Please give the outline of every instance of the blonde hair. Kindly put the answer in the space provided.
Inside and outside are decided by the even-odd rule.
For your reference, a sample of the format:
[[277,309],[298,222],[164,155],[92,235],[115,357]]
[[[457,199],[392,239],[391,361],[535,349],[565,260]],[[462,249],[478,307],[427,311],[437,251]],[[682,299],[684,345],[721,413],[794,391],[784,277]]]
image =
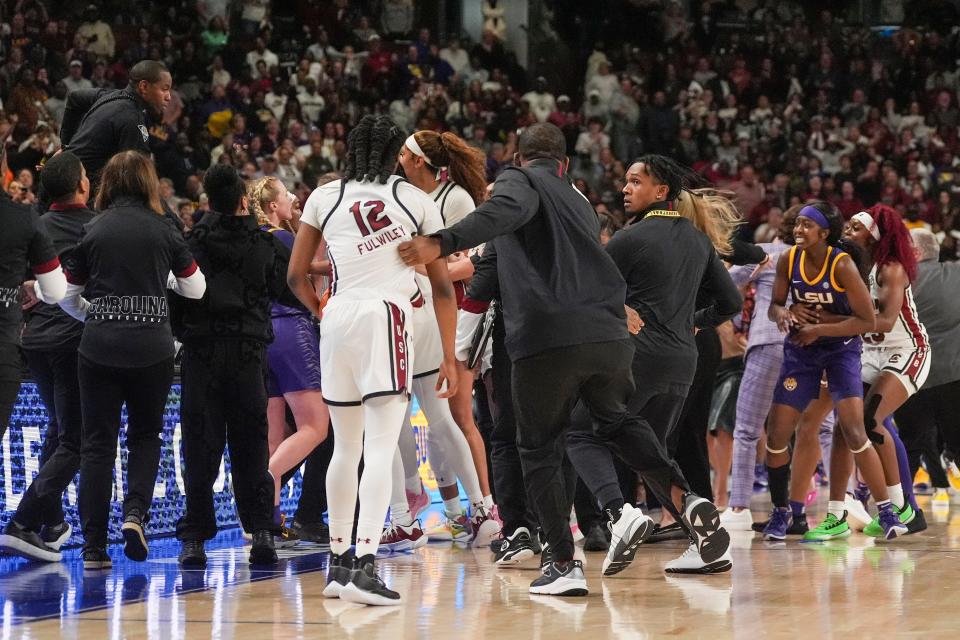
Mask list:
[[732,251],[731,239],[736,229],[743,221],[739,212],[731,200],[733,193],[709,188],[682,190],[676,200],[677,211],[708,237],[719,255],[729,255]]
[[259,225],[273,225],[265,211],[264,206],[275,201],[280,197],[282,184],[277,177],[267,176],[256,181],[250,185],[248,189],[249,205],[251,214],[255,215]]

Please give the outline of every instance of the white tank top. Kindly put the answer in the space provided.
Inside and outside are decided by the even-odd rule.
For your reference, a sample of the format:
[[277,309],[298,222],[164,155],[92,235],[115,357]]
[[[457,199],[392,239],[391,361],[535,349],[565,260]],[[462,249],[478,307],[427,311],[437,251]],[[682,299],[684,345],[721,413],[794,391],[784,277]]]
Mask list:
[[[912,286],[908,285],[905,290],[899,315],[891,331],[884,333],[877,333],[865,334],[863,338],[866,348],[929,349],[929,341],[926,330],[918,316],[912,292]],[[869,287],[875,310],[878,311],[880,287],[877,281],[877,266],[874,265],[869,275]]]

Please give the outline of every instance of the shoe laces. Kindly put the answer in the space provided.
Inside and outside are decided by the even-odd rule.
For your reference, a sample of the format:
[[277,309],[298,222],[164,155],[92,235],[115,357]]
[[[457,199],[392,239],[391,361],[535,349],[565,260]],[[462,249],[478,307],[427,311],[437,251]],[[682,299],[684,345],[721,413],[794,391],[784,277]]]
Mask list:
[[691,542],[691,543],[681,556],[681,558],[687,558],[692,556],[699,555],[699,551],[695,543]]
[[790,513],[789,510],[785,510],[777,508],[773,510],[768,526],[772,527],[782,525],[787,526],[789,522],[789,517]]

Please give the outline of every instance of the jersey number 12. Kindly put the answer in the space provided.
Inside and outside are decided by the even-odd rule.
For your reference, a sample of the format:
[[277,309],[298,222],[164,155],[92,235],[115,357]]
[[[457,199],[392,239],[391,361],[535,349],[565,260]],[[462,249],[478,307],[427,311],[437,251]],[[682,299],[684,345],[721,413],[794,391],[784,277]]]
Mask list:
[[385,207],[384,202],[377,200],[364,202],[362,207],[367,210],[365,217],[361,210],[361,202],[357,201],[349,208],[353,215],[358,228],[363,236],[368,236],[393,224],[387,215],[381,215]]

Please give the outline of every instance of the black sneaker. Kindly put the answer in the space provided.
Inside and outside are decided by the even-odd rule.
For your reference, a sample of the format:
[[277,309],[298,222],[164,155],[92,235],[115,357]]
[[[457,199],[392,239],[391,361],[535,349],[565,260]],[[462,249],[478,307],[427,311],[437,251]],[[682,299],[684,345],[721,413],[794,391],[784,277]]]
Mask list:
[[207,562],[207,557],[205,553],[204,542],[201,540],[183,540],[178,559],[181,566],[186,567],[205,567]]
[[48,546],[41,538],[39,534],[23,527],[11,519],[4,532],[0,537],[0,547],[9,553],[33,560],[48,562],[58,562],[62,559],[59,551]]
[[254,531],[252,538],[252,545],[249,557],[249,561],[251,565],[272,564],[276,564],[278,560],[272,532],[266,529]]
[[541,595],[572,596],[586,596],[588,592],[587,584],[583,572],[582,564],[578,559],[562,562],[549,561],[541,567],[542,575],[533,581],[529,588],[529,593]]
[[321,545],[328,546],[330,542],[328,525],[322,521],[314,523],[302,523],[295,520],[291,523],[290,530],[302,541],[309,542]]
[[352,549],[348,549],[344,554],[330,554],[327,576],[327,584],[322,593],[325,598],[338,598],[344,588],[350,581],[353,564],[354,556]]
[[809,525],[807,519],[806,512],[797,516],[793,516],[791,522],[786,531],[787,535],[799,535],[801,536],[805,534],[809,531]]
[[84,570],[103,570],[112,568],[112,561],[104,547],[88,547],[83,549],[82,553],[83,565]]
[[349,583],[340,590],[340,600],[362,604],[383,606],[398,605],[402,603],[400,594],[389,589],[377,574],[375,567],[375,557],[372,553],[359,558],[354,559]]
[[139,509],[133,509],[126,515],[121,528],[121,532],[124,539],[124,553],[129,559],[140,562],[145,561],[148,555],[148,547],[143,528],[143,517]]
[[644,543],[648,544],[672,540],[684,539],[688,537],[682,526],[678,521],[665,526],[655,525],[651,533]]
[[535,556],[532,543],[529,532],[525,527],[518,527],[512,535],[499,541],[499,546],[495,551],[495,557],[494,562],[498,565],[506,565],[517,564]]
[[41,531],[40,536],[44,543],[51,548],[58,551],[62,546],[70,537],[72,533],[72,526],[65,521],[55,526],[44,526]]
[[595,552],[606,551],[610,544],[610,532],[606,527],[602,526],[600,522],[595,522],[590,528],[584,540],[583,547],[584,551]]
[[907,524],[908,534],[912,534],[921,532],[927,529],[927,523],[922,510],[918,508],[919,509],[914,509],[914,516]]

